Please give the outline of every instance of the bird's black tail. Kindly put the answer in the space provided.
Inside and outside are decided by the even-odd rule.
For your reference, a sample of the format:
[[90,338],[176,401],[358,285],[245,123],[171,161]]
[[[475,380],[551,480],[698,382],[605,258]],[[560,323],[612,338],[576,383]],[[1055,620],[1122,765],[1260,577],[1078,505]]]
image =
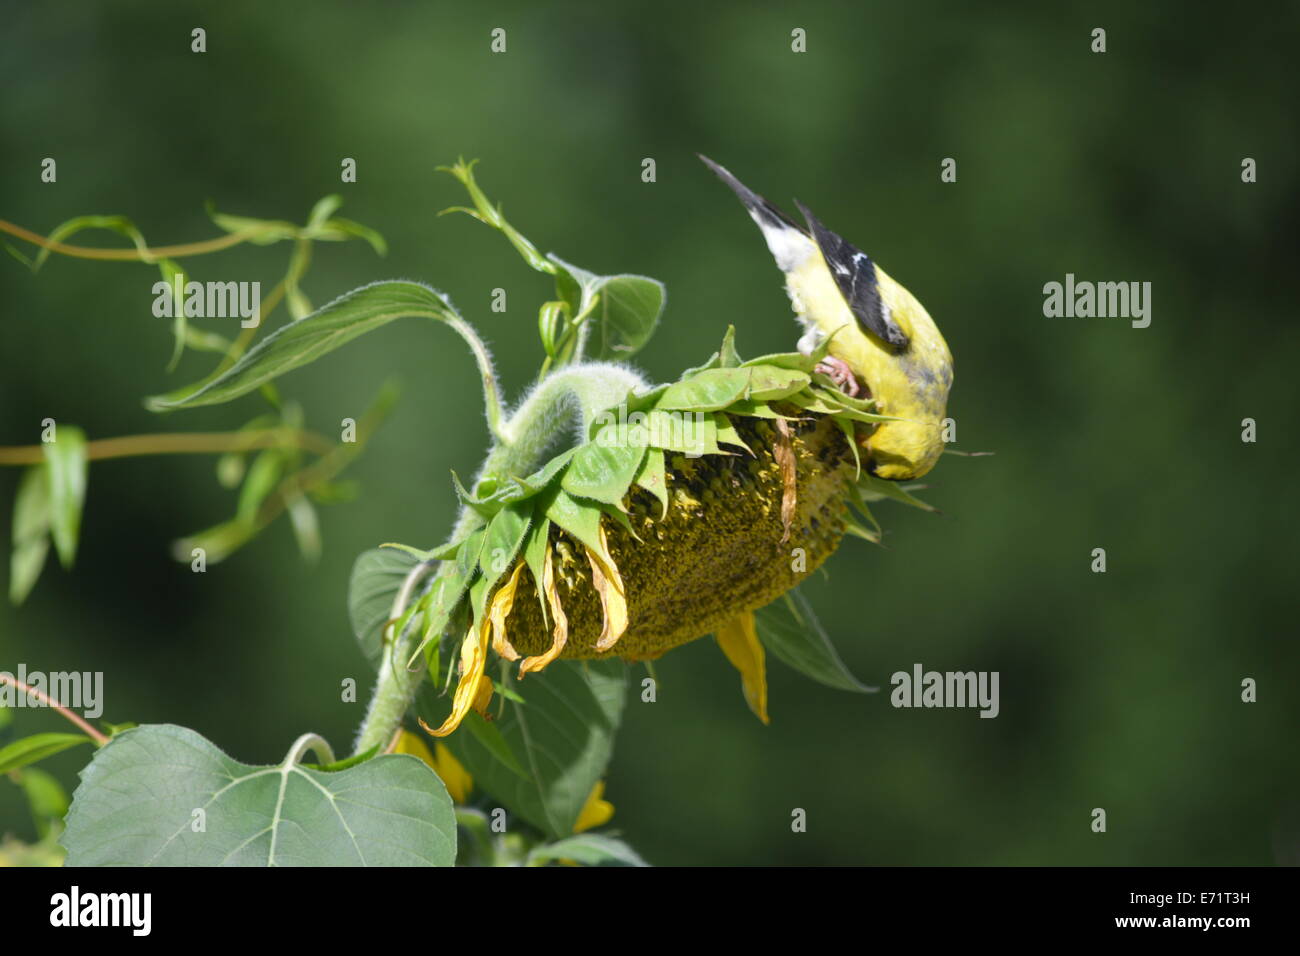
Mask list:
[[793,228],[807,235],[807,231],[776,206],[747,187],[725,168],[702,154],[697,153],[700,159],[726,184],[733,190],[750,212],[772,226]]

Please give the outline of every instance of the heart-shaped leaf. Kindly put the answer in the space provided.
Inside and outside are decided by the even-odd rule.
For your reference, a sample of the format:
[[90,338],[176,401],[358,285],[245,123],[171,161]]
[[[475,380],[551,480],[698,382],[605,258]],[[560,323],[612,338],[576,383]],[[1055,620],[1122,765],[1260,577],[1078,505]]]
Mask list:
[[552,254],[547,258],[562,270],[556,275],[558,291],[569,303],[575,314],[580,315],[594,308],[593,314],[586,321],[592,325],[590,340],[596,358],[608,360],[625,360],[643,347],[653,335],[667,299],[664,284],[650,277],[628,274],[601,276],[565,262]]
[[440,778],[423,762],[407,755],[384,755],[334,773],[312,770],[297,763],[294,751],[278,766],[250,766],[234,760],[196,732],[173,725],[146,725],[124,732],[100,750],[82,773],[60,842],[68,851],[68,866],[287,866],[352,865],[451,866],[456,856],[456,828],[453,805]]
[[350,579],[348,595],[348,608],[354,635],[371,664],[378,664],[382,653],[382,634],[391,612],[393,601],[407,575],[420,560],[416,555],[400,548],[384,547],[364,551],[355,561]]

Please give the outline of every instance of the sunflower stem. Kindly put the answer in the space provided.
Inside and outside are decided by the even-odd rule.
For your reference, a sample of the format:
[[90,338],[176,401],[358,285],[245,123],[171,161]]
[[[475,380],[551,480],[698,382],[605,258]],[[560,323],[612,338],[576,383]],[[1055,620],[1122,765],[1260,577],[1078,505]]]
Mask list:
[[[576,427],[582,442],[593,420],[601,413],[622,403],[631,393],[648,387],[642,376],[625,367],[607,363],[587,363],[556,370],[539,382],[504,421],[495,413],[495,390],[489,400],[489,420],[496,439],[477,476],[526,476],[541,466],[554,445]],[[399,727],[426,673],[423,658],[418,658],[412,668],[407,667],[415,634],[397,634],[385,647],[380,664],[378,683],[355,744],[354,754],[361,753],[387,742]],[[481,517],[469,507],[462,507],[450,540],[457,540],[483,521]],[[389,617],[396,618],[406,609],[395,604]]]

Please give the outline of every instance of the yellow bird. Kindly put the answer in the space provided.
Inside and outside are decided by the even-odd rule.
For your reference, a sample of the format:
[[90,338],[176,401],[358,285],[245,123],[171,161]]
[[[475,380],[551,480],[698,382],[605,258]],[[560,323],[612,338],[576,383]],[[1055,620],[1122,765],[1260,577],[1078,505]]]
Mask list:
[[806,230],[775,206],[746,187],[726,169],[701,154],[700,158],[737,194],[761,230],[778,267],[786,275],[786,288],[798,320],[805,331],[797,348],[809,354],[828,336],[833,335],[826,358],[816,369],[831,378],[848,395],[873,397],[879,412],[903,420],[879,424],[863,444],[870,456],[863,466],[879,477],[894,480],[914,479],[931,470],[943,451],[942,425],[953,375],[950,350],[936,325],[920,302],[855,246],[826,228],[802,203],[795,201],[807,224]]

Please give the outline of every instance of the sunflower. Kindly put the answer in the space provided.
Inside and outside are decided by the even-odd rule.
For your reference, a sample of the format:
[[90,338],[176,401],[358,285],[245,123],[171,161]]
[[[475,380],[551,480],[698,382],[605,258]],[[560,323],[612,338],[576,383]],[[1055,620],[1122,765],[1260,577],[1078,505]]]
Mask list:
[[814,370],[822,354],[781,353],[744,362],[736,352],[731,328],[717,354],[673,383],[629,393],[624,400],[591,416],[584,442],[560,452],[527,476],[487,469],[470,492],[456,483],[469,519],[460,535],[440,548],[419,554],[416,574],[437,570],[410,608],[400,607],[394,625],[423,635],[411,658],[422,652],[437,679],[443,634],[460,622],[452,712],[430,734],[442,738],[456,729],[471,709],[481,710],[490,658],[516,663],[518,677],[543,670],[556,659],[648,660],[711,633],[741,674],[746,700],[762,721],[768,721],[764,647],[758,637],[753,614],[794,588],[833,553],[847,532],[878,542],[879,529],[865,501],[886,494],[916,502],[905,490],[861,471],[859,447],[882,420],[870,401],[851,398]]

